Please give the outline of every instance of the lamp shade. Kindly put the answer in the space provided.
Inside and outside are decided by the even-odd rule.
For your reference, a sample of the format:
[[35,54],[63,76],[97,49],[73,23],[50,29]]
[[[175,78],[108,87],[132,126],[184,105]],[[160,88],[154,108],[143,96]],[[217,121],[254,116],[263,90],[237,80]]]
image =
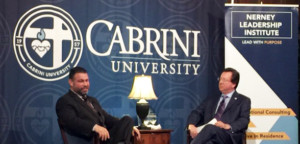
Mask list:
[[152,77],[149,75],[136,75],[134,78],[133,85],[130,93],[128,97],[128,98],[133,99],[139,99],[152,100],[157,99],[156,95],[153,89],[152,81]]

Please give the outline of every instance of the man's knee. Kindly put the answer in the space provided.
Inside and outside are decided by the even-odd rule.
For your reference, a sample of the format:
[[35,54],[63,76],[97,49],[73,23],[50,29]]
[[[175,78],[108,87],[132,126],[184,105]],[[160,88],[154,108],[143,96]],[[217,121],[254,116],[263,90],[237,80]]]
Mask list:
[[120,121],[123,122],[121,123],[132,127],[134,126],[134,122],[132,118],[128,116],[123,116],[125,117],[122,117]]
[[214,125],[209,125],[211,124],[207,125],[198,133],[198,135],[192,140],[191,144],[211,144],[213,143],[215,138],[216,138],[216,134],[217,134],[220,128],[219,128]]
[[220,129],[220,128],[214,125],[209,124],[207,125],[206,125],[202,131],[215,131]]
[[129,123],[133,123],[133,119],[129,116],[125,116],[121,118],[121,120]]
[[201,132],[208,133],[212,135],[217,135],[215,134],[223,133],[223,129],[218,127],[214,125],[208,124],[210,125],[205,126],[202,130]]

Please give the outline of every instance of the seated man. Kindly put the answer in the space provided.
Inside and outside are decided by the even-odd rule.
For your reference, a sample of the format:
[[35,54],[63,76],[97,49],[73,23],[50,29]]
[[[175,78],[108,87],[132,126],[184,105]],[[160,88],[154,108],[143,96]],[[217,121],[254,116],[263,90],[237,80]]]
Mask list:
[[121,119],[112,116],[103,110],[100,105],[96,99],[87,95],[89,88],[89,80],[87,72],[84,68],[76,67],[70,70],[68,82],[70,86],[69,90],[64,96],[60,97],[56,104],[56,111],[58,118],[62,123],[67,132],[74,136],[79,137],[88,141],[92,140],[93,134],[97,134],[102,142],[100,143],[112,144],[116,144],[121,141],[126,144],[130,144],[130,140],[132,135],[136,133],[139,140],[140,136],[139,130],[134,127],[134,122],[130,117],[126,116]]
[[[241,94],[237,93],[235,89],[238,85],[239,79],[239,74],[236,70],[231,68],[226,68],[222,73],[220,77],[219,84],[219,89],[221,93],[221,96],[215,97],[208,96],[208,97],[202,104],[192,111],[188,118],[188,130],[190,131],[190,135],[193,139],[191,143],[194,144],[242,144],[244,138],[245,132],[248,127],[250,112],[251,102],[249,98]],[[218,121],[213,124],[208,124],[198,133],[196,127],[201,125],[206,124],[214,118]]]

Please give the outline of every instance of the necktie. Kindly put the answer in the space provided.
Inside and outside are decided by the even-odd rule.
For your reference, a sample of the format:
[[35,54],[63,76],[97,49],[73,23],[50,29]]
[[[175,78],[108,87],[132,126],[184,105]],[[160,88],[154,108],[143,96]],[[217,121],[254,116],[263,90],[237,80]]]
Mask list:
[[99,120],[99,124],[104,126],[106,124],[102,123],[104,122],[104,118],[105,117],[101,116],[101,113],[97,111],[91,102],[87,97],[87,95],[83,95],[82,98],[84,101],[89,107],[90,108],[91,108],[94,113],[98,114],[99,118],[98,116]]
[[87,95],[83,95],[82,97],[84,101],[84,103],[85,101],[87,105],[95,112],[97,111],[95,109],[91,102],[87,99]]
[[215,118],[219,121],[225,109],[225,99],[229,96],[223,96],[223,98],[219,105],[218,109],[216,113]]

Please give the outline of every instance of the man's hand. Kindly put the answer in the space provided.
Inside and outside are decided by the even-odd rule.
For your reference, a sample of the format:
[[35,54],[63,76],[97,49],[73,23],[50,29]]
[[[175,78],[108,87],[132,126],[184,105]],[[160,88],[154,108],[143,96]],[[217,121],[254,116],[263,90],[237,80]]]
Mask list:
[[108,130],[106,128],[99,125],[95,125],[94,127],[94,130],[97,134],[98,132],[99,138],[103,141],[105,141],[110,138],[110,136]]
[[137,137],[138,142],[141,138],[140,131],[135,127],[133,127],[132,134],[133,137],[136,133]]
[[221,121],[217,121],[215,124],[215,126],[222,128],[227,130],[231,128],[232,127],[228,124],[224,123]]
[[195,126],[196,125],[190,124],[189,123],[188,129],[190,132],[190,136],[193,138],[195,138],[197,135],[198,134],[197,129]]

